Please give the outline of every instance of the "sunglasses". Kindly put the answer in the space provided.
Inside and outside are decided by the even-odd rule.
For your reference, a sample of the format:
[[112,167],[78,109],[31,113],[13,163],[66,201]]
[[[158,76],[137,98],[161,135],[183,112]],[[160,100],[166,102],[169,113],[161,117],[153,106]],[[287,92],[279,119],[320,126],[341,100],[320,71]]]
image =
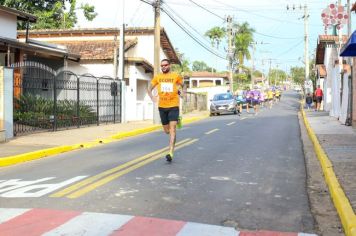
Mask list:
[[161,67],[169,66],[169,64],[161,64]]

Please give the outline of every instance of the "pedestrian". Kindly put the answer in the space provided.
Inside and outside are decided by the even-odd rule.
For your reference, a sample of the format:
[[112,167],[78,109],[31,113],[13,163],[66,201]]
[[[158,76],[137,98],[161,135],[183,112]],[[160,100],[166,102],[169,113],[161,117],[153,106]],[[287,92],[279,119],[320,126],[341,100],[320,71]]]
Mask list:
[[247,88],[244,93],[244,96],[246,100],[246,112],[249,113],[249,108],[250,104],[252,107],[252,100],[253,94],[251,90],[249,89],[251,88]]
[[259,111],[259,103],[261,94],[260,91],[259,91],[257,86],[255,86],[253,91],[252,92],[252,107],[253,105],[255,115],[257,115]]
[[321,88],[320,89],[320,85],[318,85],[316,91],[315,89],[315,93],[313,94],[315,94],[316,102],[316,106],[315,111],[320,111],[321,104],[323,97],[323,92]]
[[183,81],[182,77],[175,73],[170,72],[170,61],[167,59],[162,59],[161,62],[161,71],[163,72],[155,76],[154,76],[148,89],[148,94],[153,102],[157,102],[157,96],[153,96],[152,92],[157,86],[158,94],[158,107],[162,125],[165,133],[169,135],[169,151],[166,156],[166,161],[171,162],[173,158],[176,139],[176,129],[178,121],[180,121],[179,116],[179,94],[180,90],[183,91]]
[[308,93],[305,99],[306,101],[307,108],[308,110],[311,109],[312,101],[313,103],[313,98],[310,93]]

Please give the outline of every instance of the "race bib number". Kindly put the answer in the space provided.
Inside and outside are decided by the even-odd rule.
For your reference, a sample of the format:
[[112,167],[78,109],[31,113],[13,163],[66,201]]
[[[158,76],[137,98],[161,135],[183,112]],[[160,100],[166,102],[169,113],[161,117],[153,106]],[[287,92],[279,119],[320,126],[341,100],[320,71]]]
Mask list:
[[173,84],[171,83],[161,83],[161,92],[173,92]]

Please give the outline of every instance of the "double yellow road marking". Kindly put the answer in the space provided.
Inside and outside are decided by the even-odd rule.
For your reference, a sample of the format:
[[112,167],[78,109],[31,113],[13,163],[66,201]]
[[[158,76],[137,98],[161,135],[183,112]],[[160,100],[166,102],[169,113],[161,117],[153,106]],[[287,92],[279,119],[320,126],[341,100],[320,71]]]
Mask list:
[[[168,151],[168,147],[166,147],[153,152],[133,160],[106,171],[94,176],[88,178],[71,186],[53,194],[49,197],[62,197],[66,196],[68,198],[77,198],[115,179],[132,171],[145,165],[162,157],[162,155]],[[177,143],[175,149],[176,150],[180,149],[193,143],[199,139],[192,139],[188,138]]]

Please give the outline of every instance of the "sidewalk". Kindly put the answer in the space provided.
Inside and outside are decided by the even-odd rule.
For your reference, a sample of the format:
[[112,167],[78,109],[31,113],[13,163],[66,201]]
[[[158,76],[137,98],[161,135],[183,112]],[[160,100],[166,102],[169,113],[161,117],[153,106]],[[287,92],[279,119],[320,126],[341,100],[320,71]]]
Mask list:
[[[329,188],[331,197],[337,210],[345,231],[346,235],[356,235],[356,218],[355,214],[356,210],[356,130],[349,126],[342,125],[336,118],[330,117],[328,112],[316,112],[312,110],[305,110],[305,116],[312,130],[311,133],[314,133],[322,149],[318,149],[314,142],[314,148],[321,164],[323,169],[325,179]],[[323,157],[324,151],[327,156]],[[337,185],[340,184],[341,188]]]
[[[141,121],[94,126],[84,127],[54,132],[50,132],[36,133],[17,137],[5,143],[0,143],[0,158],[12,156],[45,149],[63,146],[90,142],[101,139],[106,139],[117,134],[121,134],[138,130],[139,131],[145,128],[153,127],[154,125],[152,120],[147,120],[145,121]],[[208,111],[194,111],[189,113],[183,114],[183,124],[198,118],[208,117]]]

